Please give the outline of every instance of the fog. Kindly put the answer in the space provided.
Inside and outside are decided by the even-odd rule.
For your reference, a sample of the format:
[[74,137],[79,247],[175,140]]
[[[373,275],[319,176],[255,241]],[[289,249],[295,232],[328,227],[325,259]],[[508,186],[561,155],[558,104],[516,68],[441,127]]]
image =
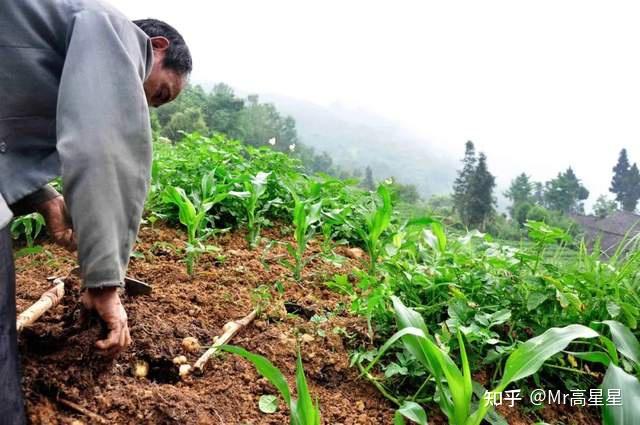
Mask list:
[[525,171],[536,180],[545,181],[571,165],[591,193],[587,205],[608,191],[612,168],[622,147],[628,148],[631,161],[640,161],[640,29],[637,19],[640,5],[631,1],[540,1],[534,2],[498,1],[403,2],[343,1],[304,2],[298,1],[205,1],[113,0],[109,1],[131,18],[154,17],[170,22],[184,34],[195,58],[192,82],[225,82],[240,91],[291,97],[330,108],[333,104],[383,117],[404,128],[418,148],[457,160],[462,157],[465,140],[472,140],[488,157],[490,170],[497,178],[499,194],[504,191],[515,174]]

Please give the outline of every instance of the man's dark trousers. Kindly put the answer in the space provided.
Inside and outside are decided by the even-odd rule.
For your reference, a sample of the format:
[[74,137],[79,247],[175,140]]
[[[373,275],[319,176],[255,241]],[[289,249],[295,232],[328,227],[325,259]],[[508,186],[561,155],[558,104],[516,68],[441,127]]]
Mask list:
[[24,408],[21,390],[19,365],[17,345],[15,292],[15,272],[11,247],[9,228],[0,229],[0,425],[21,425],[25,423]]

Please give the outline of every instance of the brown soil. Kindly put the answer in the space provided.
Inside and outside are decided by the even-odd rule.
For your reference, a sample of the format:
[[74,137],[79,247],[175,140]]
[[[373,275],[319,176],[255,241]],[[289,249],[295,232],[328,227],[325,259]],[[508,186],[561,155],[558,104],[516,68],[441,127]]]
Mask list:
[[[104,332],[96,318],[88,319],[80,307],[78,282],[69,278],[64,302],[20,335],[24,390],[30,422],[34,424],[97,423],[91,419],[67,407],[59,399],[71,401],[115,424],[287,424],[288,412],[281,399],[278,412],[266,415],[257,408],[260,395],[278,393],[271,385],[259,376],[251,364],[238,357],[227,354],[214,357],[202,376],[180,380],[171,359],[184,354],[192,365],[201,353],[186,353],[181,343],[186,336],[196,337],[205,349],[227,322],[247,315],[266,294],[269,306],[259,318],[235,336],[231,343],[267,357],[284,373],[293,389],[297,345],[301,347],[302,358],[312,394],[319,399],[324,424],[392,424],[394,407],[373,386],[358,378],[357,370],[349,367],[349,353],[355,346],[366,343],[366,322],[351,316],[342,307],[348,301],[327,289],[323,283],[337,273],[347,273],[358,263],[350,258],[340,269],[316,257],[307,267],[300,285],[291,279],[289,271],[272,260],[266,269],[261,259],[262,249],[249,251],[242,233],[223,234],[214,241],[221,252],[202,256],[194,279],[187,276],[179,251],[184,246],[182,233],[169,227],[142,228],[136,251],[144,258],[132,258],[128,275],[154,285],[150,296],[123,297],[133,340],[132,346],[115,359],[108,359],[98,353],[93,344]],[[45,278],[52,275],[65,276],[76,266],[74,256],[52,245],[44,244],[46,252],[16,259],[18,312],[35,302],[50,285]],[[594,424],[598,421],[590,415],[566,412],[546,408],[539,414],[552,424]],[[151,365],[147,378],[134,378],[131,366],[140,359]],[[503,413],[511,424],[534,423],[518,409]],[[446,420],[433,407],[430,411],[430,423],[445,424]],[[285,239],[274,230],[266,230],[266,239]],[[285,249],[279,247],[271,250],[267,257],[285,254]],[[310,320],[313,315],[327,317],[322,323]],[[309,251],[318,253],[319,246],[313,241]],[[282,294],[275,287],[284,287]]]
[[[302,357],[312,394],[318,397],[325,424],[392,424],[393,407],[373,387],[358,379],[357,371],[349,367],[349,348],[363,337],[367,325],[360,319],[349,316],[338,304],[345,301],[322,285],[325,279],[338,272],[344,273],[355,265],[354,260],[339,269],[317,258],[307,268],[300,285],[291,280],[289,270],[274,262],[266,270],[261,261],[261,249],[248,251],[242,233],[223,235],[214,241],[223,251],[201,257],[195,278],[190,279],[176,247],[183,247],[182,234],[176,230],[144,228],[135,251],[145,256],[131,260],[129,275],[154,285],[151,296],[122,297],[128,314],[133,346],[114,360],[104,358],[92,347],[103,331],[97,321],[81,319],[78,282],[67,279],[68,293],[61,304],[20,335],[20,344],[28,414],[33,424],[66,424],[78,419],[88,423],[94,423],[56,401],[57,396],[73,402],[115,424],[288,424],[287,412],[282,401],[278,413],[264,414],[258,408],[258,398],[264,394],[277,394],[276,390],[259,376],[251,364],[233,355],[218,356],[211,361],[202,377],[190,377],[181,382],[171,361],[176,356],[184,354],[192,365],[201,353],[186,353],[182,346],[183,337],[196,337],[203,347],[210,345],[214,336],[221,335],[224,323],[248,315],[257,301],[255,289],[263,284],[271,298],[267,312],[233,338],[232,343],[269,358],[287,377],[293,389],[297,343],[301,344]],[[16,259],[18,311],[23,311],[48,288],[47,276],[67,274],[75,265],[74,257],[53,246],[45,244],[47,252]],[[137,359],[149,362],[150,372],[146,379],[135,379],[130,369]],[[308,320],[315,314],[329,318],[321,324]],[[273,288],[277,280],[285,287],[283,295]],[[283,248],[274,248],[267,256],[283,254]],[[266,237],[281,239],[273,230]],[[311,252],[319,250],[315,243],[311,245]]]

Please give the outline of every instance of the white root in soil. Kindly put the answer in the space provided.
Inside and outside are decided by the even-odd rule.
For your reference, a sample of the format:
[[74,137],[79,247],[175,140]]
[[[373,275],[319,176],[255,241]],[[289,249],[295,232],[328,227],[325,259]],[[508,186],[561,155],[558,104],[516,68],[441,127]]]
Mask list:
[[18,316],[16,321],[17,331],[20,332],[26,327],[37,321],[45,312],[59,304],[65,293],[64,282],[62,279],[55,279],[54,282],[55,286],[43,293],[39,300],[19,315]]
[[253,321],[257,314],[257,309],[255,309],[242,319],[231,321],[225,324],[223,328],[223,334],[219,337],[217,337],[212,345],[196,362],[193,366],[190,371],[196,374],[202,374],[205,366],[209,359],[218,351],[220,346],[227,344],[236,333]]

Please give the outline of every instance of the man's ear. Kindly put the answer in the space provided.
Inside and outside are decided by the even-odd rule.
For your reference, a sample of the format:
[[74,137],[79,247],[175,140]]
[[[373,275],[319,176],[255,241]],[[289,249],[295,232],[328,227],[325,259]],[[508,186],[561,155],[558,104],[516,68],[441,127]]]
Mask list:
[[166,37],[160,36],[150,37],[153,49],[163,51],[169,48],[170,42]]

